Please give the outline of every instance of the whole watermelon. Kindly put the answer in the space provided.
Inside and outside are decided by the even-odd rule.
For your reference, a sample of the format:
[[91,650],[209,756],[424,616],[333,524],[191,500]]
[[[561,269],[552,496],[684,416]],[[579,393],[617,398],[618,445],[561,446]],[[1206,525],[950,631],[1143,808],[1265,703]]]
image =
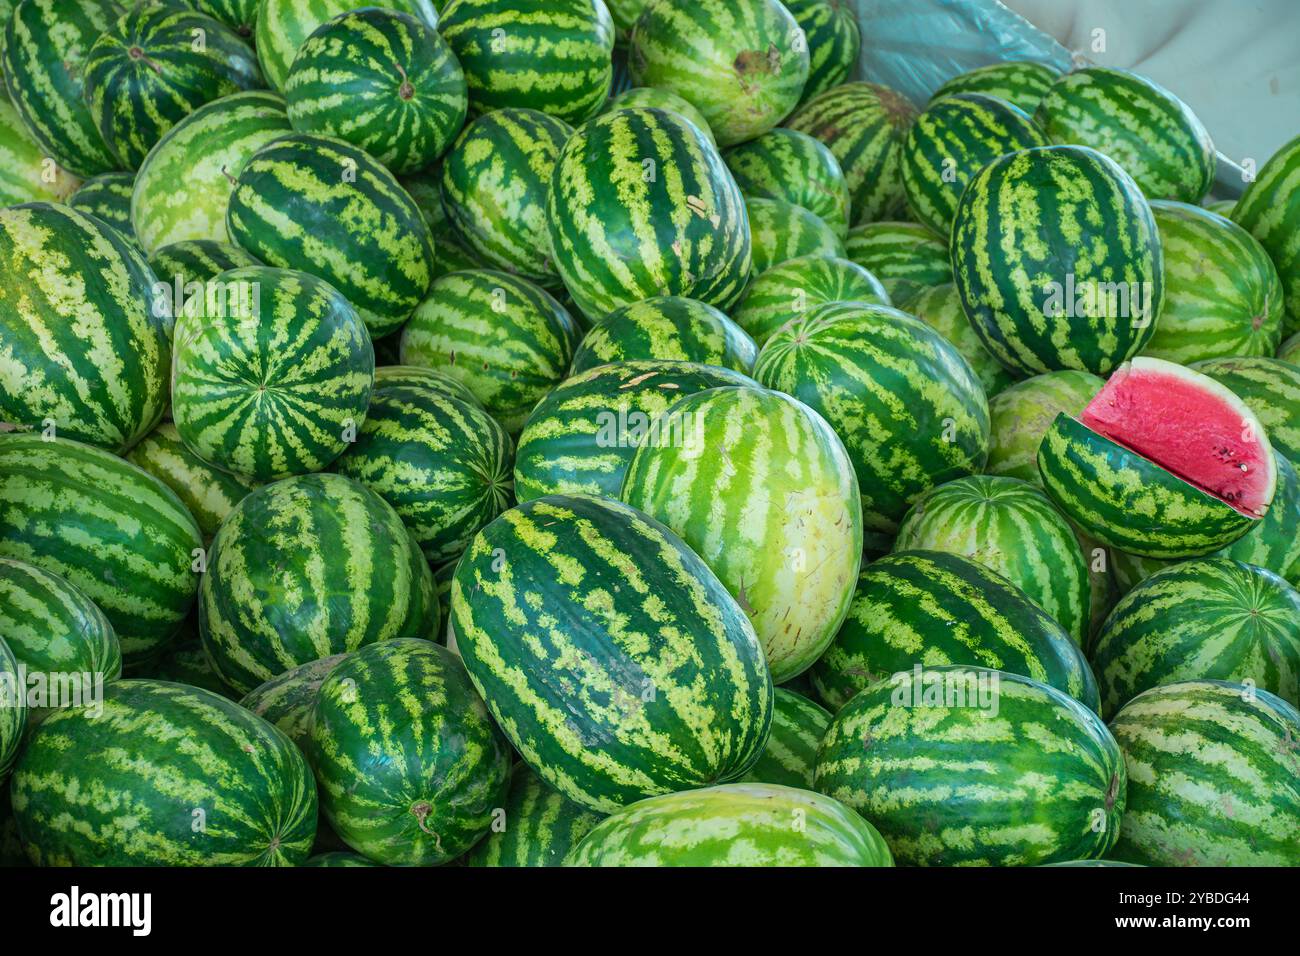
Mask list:
[[81,212],[98,218],[115,229],[131,247],[141,251],[130,219],[130,206],[135,177],[132,173],[114,172],[101,174],[85,181],[67,200],[67,205]]
[[956,93],[976,93],[996,97],[1014,105],[1029,115],[1034,115],[1043,97],[1059,75],[1058,71],[1042,64],[1029,61],[1010,61],[986,65],[953,77],[938,87],[932,95],[931,102]]
[[785,5],[803,31],[810,58],[809,74],[801,98],[801,103],[844,82],[857,64],[861,45],[861,35],[854,7],[840,0],[785,0]]
[[864,267],[845,258],[817,255],[810,255],[786,260],[755,277],[731,316],[761,346],[778,330],[804,313],[826,303],[851,301],[891,305],[889,295],[879,280]]
[[816,757],[819,746],[832,718],[830,713],[812,700],[784,687],[777,687],[775,691],[772,730],[763,753],[743,779],[747,782],[772,784],[809,790],[813,789]]
[[835,230],[819,217],[805,208],[783,200],[755,197],[746,200],[745,205],[750,228],[753,275],[761,275],[773,267],[789,260],[810,255],[844,258],[846,254],[845,243]]
[[742,193],[748,198],[764,198],[781,200],[802,207],[820,218],[842,238],[848,232],[850,212],[850,197],[847,183],[838,161],[828,147],[808,134],[785,128],[777,128],[749,141],[728,149],[723,156]]
[[690,362],[727,368],[748,374],[752,371],[758,350],[754,342],[738,325],[716,308],[685,297],[660,296],[615,309],[588,330],[575,352],[569,372],[576,374],[613,362],[666,360]]
[[325,679],[348,655],[337,654],[304,663],[271,678],[250,691],[239,700],[240,705],[279,728],[306,753],[309,749],[312,716],[317,695]]
[[[50,159],[26,130],[12,103],[0,95],[0,204],[5,206],[37,201],[64,202],[82,185],[80,179]],[[4,32],[0,29],[0,43]]]
[[850,230],[846,240],[846,257],[867,269],[880,280],[894,304],[900,305],[927,289],[953,282],[953,272],[945,237],[918,223],[886,220],[861,224]]
[[898,303],[900,309],[919,318],[938,332],[953,345],[974,371],[990,401],[990,415],[995,397],[1017,381],[1017,377],[1008,371],[994,358],[974,331],[963,309],[959,295],[953,282],[921,288]]
[[1231,213],[1232,220],[1252,234],[1267,251],[1277,270],[1282,283],[1286,307],[1285,334],[1300,333],[1300,238],[1300,190],[1295,187],[1296,170],[1300,168],[1300,135],[1283,145],[1259,170],[1254,182],[1250,183]]
[[495,813],[490,831],[464,858],[464,865],[475,867],[556,867],[562,866],[570,850],[605,816],[567,798],[546,784],[524,764],[520,762],[513,769],[509,791],[499,817]]
[[1077,370],[1061,370],[1035,376],[1010,386],[989,399],[991,438],[987,469],[989,474],[1007,476],[1042,485],[1037,462],[1038,450],[1043,438],[1060,413],[1076,418],[1105,384],[1102,379],[1088,372]]

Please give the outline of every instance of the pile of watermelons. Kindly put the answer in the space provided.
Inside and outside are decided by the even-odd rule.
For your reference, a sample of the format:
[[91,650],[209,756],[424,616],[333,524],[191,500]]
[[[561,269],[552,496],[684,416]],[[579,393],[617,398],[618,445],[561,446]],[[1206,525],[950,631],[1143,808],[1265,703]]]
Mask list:
[[1300,864],[1300,137],[1260,166],[1239,202],[1209,201],[1216,158],[1207,129],[1173,93],[1126,71],[1002,62],[952,79],[924,105],[852,76],[860,28],[840,0],[456,0],[349,9],[351,0],[2,0],[0,138],[0,862],[37,864],[604,865]]

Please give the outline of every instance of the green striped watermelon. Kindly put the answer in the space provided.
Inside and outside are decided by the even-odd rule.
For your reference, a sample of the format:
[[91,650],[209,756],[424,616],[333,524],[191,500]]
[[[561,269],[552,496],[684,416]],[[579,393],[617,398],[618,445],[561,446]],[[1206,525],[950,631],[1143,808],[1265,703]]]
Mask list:
[[472,110],[481,113],[504,107],[522,107],[545,112],[569,123],[579,123],[596,113],[610,93],[613,71],[614,24],[603,0],[450,0],[442,9],[439,29],[465,70]]
[[774,127],[797,106],[810,73],[809,48],[794,17],[779,0],[700,0],[687,6],[667,0],[652,0],[634,25],[629,40],[629,67],[635,85],[665,88],[685,98],[703,113],[720,146],[729,146],[759,136]]
[[879,279],[894,303],[900,303],[927,288],[952,282],[953,274],[947,243],[925,226],[909,222],[883,221],[859,225],[850,230],[846,242],[847,258],[864,267]]
[[210,549],[199,595],[200,628],[205,646],[219,674],[243,693],[296,665],[396,637],[430,637],[438,615],[430,572],[414,541],[393,509],[372,491],[349,479],[332,473],[291,478],[265,486],[246,497],[224,521]]
[[771,784],[808,790],[813,789],[817,750],[832,718],[831,714],[820,705],[796,692],[778,686],[775,691],[771,734],[761,756],[744,777],[743,782]]
[[305,867],[377,867],[383,865],[373,862],[359,854],[342,851],[333,851],[314,855],[299,865]]
[[1297,333],[1282,343],[1276,356],[1281,360],[1300,367],[1300,333]]
[[1007,154],[991,162],[970,181],[958,204],[951,236],[951,261],[955,281],[971,324],[994,356],[1011,370],[1027,375],[1067,368],[1083,369],[1103,376],[1141,350],[1153,334],[1164,296],[1163,261],[1157,228],[1149,207],[1132,179],[1110,159],[1093,150],[1074,146],[1053,146]]
[[239,701],[240,705],[279,728],[305,752],[309,749],[312,713],[318,692],[325,679],[348,655],[337,654],[298,665],[272,678],[250,691]]
[[785,128],[778,128],[725,151],[724,159],[742,193],[749,199],[758,198],[782,200],[812,212],[842,237],[848,233],[850,208],[848,185],[837,159],[825,145],[808,134]]
[[240,172],[227,209],[227,228],[233,241],[267,265],[308,271],[333,285],[358,310],[374,338],[393,331],[407,319],[426,294],[432,281],[433,240],[420,210],[391,174],[367,153],[341,141],[313,134],[294,134],[274,140],[255,153]]
[[1275,358],[1263,357],[1235,357],[1217,359],[1196,363],[1195,370],[1219,382],[1242,400],[1257,417],[1274,448],[1293,463],[1300,462],[1300,367]]
[[1285,329],[1287,334],[1300,332],[1300,189],[1296,184],[1297,171],[1300,167],[1300,135],[1281,146],[1260,170],[1232,211],[1231,218],[1254,236],[1267,251],[1277,270],[1283,286],[1286,305]]
[[585,867],[891,867],[894,863],[884,839],[870,823],[836,800],[804,789],[764,783],[738,783],[649,798],[619,810],[593,828],[570,854],[566,865]]
[[170,422],[162,422],[127,454],[126,459],[164,483],[175,493],[196,521],[205,541],[210,542],[225,517],[244,497],[259,486],[260,482],[216,468],[203,460],[184,444],[175,425]]
[[901,174],[910,212],[917,220],[941,236],[949,235],[958,202],[966,185],[983,166],[1005,153],[1047,145],[1049,140],[1026,113],[1006,101],[980,93],[955,93],[933,101],[916,119],[908,131],[901,156]]
[[[656,295],[684,295],[727,310],[741,294],[751,272],[750,233],[743,198],[712,143],[690,122],[664,110],[636,108],[605,114],[585,124],[567,141],[553,172],[547,204],[548,232],[558,271],[579,309],[594,321],[620,306]],[[655,236],[656,242],[646,243],[643,236]]]
[[749,198],[745,203],[751,236],[752,275],[760,275],[773,267],[791,259],[812,255],[841,258],[845,257],[845,245],[843,239],[819,217],[802,207],[780,200],[761,198]]
[[557,867],[563,865],[568,852],[605,816],[569,799],[551,788],[522,763],[514,767],[509,791],[499,816],[495,816],[489,834],[465,855],[463,864],[474,867]]
[[199,528],[176,496],[157,479],[106,451],[60,438],[45,440],[35,435],[0,435],[0,555],[33,564],[63,577],[97,603],[114,627],[126,659],[143,656],[167,643],[192,607],[198,586],[196,560],[203,546]]
[[238,91],[260,87],[263,81],[253,50],[230,28],[206,15],[158,3],[131,6],[92,44],[84,66],[85,98],[103,139],[120,162],[133,171],[168,130],[200,106]]
[[[771,722],[772,682],[752,626],[718,579],[676,535],[638,511],[604,498],[555,495],[529,501],[506,512],[478,534],[458,565],[452,585],[452,620],[457,648],[472,679],[502,730],[532,769],[564,795],[591,808],[608,811],[648,796],[738,778],[756,761],[767,740]],[[563,629],[553,626],[557,613],[566,621]]]
[[1165,296],[1155,331],[1141,353],[1181,364],[1222,357],[1241,356],[1273,356],[1281,341],[1283,311],[1282,288],[1275,269],[1265,250],[1250,234],[1227,219],[1192,205],[1154,200],[1151,205],[1163,248]]
[[273,140],[292,131],[281,97],[266,91],[246,91],[223,97],[192,112],[167,132],[140,165],[131,202],[131,221],[138,238],[151,255],[164,246],[191,239],[231,243],[225,217],[237,178],[253,154]]
[[258,261],[237,246],[214,240],[199,239],[178,241],[158,248],[149,256],[149,263],[155,274],[164,284],[174,286],[178,279],[183,289],[191,283],[199,283],[197,290],[223,272],[242,267],[259,265]]
[[1042,485],[1036,457],[1043,438],[1060,413],[1077,418],[1105,383],[1102,379],[1088,372],[1076,370],[1062,370],[1037,375],[1008,387],[990,399],[991,441],[986,471],[990,474],[1007,476]]
[[466,79],[454,54],[436,31],[408,14],[368,7],[332,18],[311,34],[295,56],[284,87],[289,118],[296,130],[339,137],[365,150],[397,174],[419,171],[442,154],[463,126],[468,107]]
[[[0,97],[0,205],[6,206],[35,201],[64,202],[81,186],[81,180],[66,170],[45,154],[23,127],[18,113],[7,99]],[[0,42],[4,35],[0,29]]]
[[898,862],[905,865],[1031,865],[1102,856],[1117,842],[1125,806],[1125,767],[1118,743],[1095,712],[1057,690],[1023,676],[982,667],[956,666],[917,668],[857,694],[835,717],[823,742],[816,769],[817,789],[856,809],[879,828]]
[[716,145],[716,141],[708,122],[700,111],[688,101],[667,89],[655,87],[634,87],[623,91],[609,100],[601,112],[606,113],[629,108],[655,108],[675,113],[693,123],[708,140]]
[[841,0],[786,0],[785,5],[803,31],[810,58],[809,75],[801,95],[802,102],[843,83],[856,66],[861,46],[861,36],[854,8]]
[[1050,685],[1095,711],[1099,706],[1097,686],[1083,654],[1069,634],[1028,596],[990,566],[951,552],[898,550],[863,567],[850,611],[834,642],[811,671],[814,688],[829,706],[839,710],[856,694],[914,666],[966,665],[991,667]]
[[1031,116],[1035,113],[1043,97],[1059,75],[1058,71],[1042,64],[1029,61],[1011,61],[991,64],[955,76],[939,86],[932,95],[931,103],[945,96],[961,93],[976,93],[996,97],[1012,104]]
[[175,334],[172,391],[174,423],[184,443],[204,461],[258,482],[324,469],[343,452],[361,428],[370,401],[374,369],[373,350],[361,318],[331,285],[306,273],[257,266],[223,272],[210,287],[207,306],[179,316]]
[[531,412],[519,438],[514,471],[515,494],[521,502],[551,494],[587,494],[616,499],[635,450],[649,432],[654,421],[679,399],[709,388],[757,384],[743,374],[719,367],[684,362],[634,361],[599,366],[569,378],[548,393]]
[[488,832],[494,810],[505,800],[510,772],[510,751],[456,657],[445,648],[423,640],[401,639],[363,647],[339,663],[323,681],[313,706],[308,748],[320,787],[323,813],[344,842],[374,861],[390,865],[438,865],[461,855]]
[[471,405],[482,407],[481,403],[471,390],[457,379],[436,370],[417,366],[389,365],[377,367],[375,371],[375,390],[383,387],[412,386],[431,390],[445,397],[456,399]]
[[827,256],[811,255],[787,260],[757,276],[749,285],[731,316],[761,347],[780,327],[825,303],[852,301],[890,305],[889,295],[876,277],[865,268],[847,259]]
[[[308,857],[316,831],[317,795],[310,771],[301,753],[283,733],[230,701],[201,689],[160,681],[126,679],[105,686],[102,715],[84,710],[63,710],[50,715],[35,730],[15,770],[12,785],[13,810],[31,861],[41,866],[168,866],[295,865]],[[68,753],[77,754],[75,766],[68,763]]]
[[225,24],[246,40],[252,39],[254,32],[260,0],[187,0],[187,5]]
[[1085,67],[1059,77],[1043,97],[1035,117],[1053,142],[1091,147],[1110,157],[1126,171],[1149,198],[1198,203],[1213,185],[1217,161],[1213,144],[1203,124],[1182,100],[1155,82],[1128,71],[1102,67]]
[[135,175],[131,173],[114,172],[101,174],[85,181],[67,200],[68,205],[86,214],[95,216],[114,228],[132,247],[140,249],[131,221],[130,207]]
[[553,169],[572,130],[565,122],[535,110],[507,108],[481,115],[463,130],[442,161],[441,196],[446,215],[468,247],[487,264],[548,287],[560,284],[551,253],[546,221],[546,201]]
[[751,372],[759,350],[746,332],[719,310],[696,300],[673,296],[660,296],[615,309],[599,322],[585,335],[574,354],[570,374],[577,374],[611,362],[659,360],[680,361],[724,367],[747,374]]
[[19,662],[8,646],[4,637],[0,636],[0,791],[8,793],[8,776],[22,744],[28,721],[28,712],[26,700],[27,686],[21,679]]
[[902,96],[886,86],[863,82],[851,82],[829,89],[801,105],[785,122],[786,127],[811,135],[828,146],[839,162],[850,190],[852,224],[860,224],[887,218],[903,208],[904,196],[900,172],[900,157],[904,138],[916,114],[914,107]]
[[12,427],[81,440],[115,450],[130,447],[161,418],[167,399],[170,311],[143,256],[111,226],[60,204],[32,203],[0,209],[0,355],[0,418]]
[[550,294],[526,280],[497,271],[484,269],[455,272],[437,279],[401,335],[401,362],[436,369],[466,385],[511,435],[517,434],[535,403],[565,377],[580,334],[570,315]]
[[1135,586],[1117,605],[1098,634],[1091,655],[1102,695],[1103,713],[1111,717],[1132,698],[1149,688],[1191,680],[1209,679],[1246,682],[1295,704],[1300,700],[1300,593],[1273,572],[1231,559],[1213,558],[1185,562],[1163,569]]
[[733,386],[697,392],[674,403],[643,438],[627,470],[619,498],[671,527],[706,562],[752,621],[776,683],[781,683],[806,670],[829,644],[847,612],[862,552],[861,500],[849,455],[829,424],[814,410],[784,394],[750,386]]
[[991,403],[993,398],[1016,382],[1016,377],[1002,366],[987,349],[971,326],[962,307],[960,297],[953,282],[947,282],[940,285],[922,286],[898,304],[901,310],[915,316],[940,333],[961,355],[974,371]]
[[908,508],[919,496],[938,484],[981,471],[988,453],[989,427],[987,400],[975,375],[953,346],[927,325],[890,307],[851,302],[823,305],[789,323],[769,339],[759,356],[754,376],[763,384],[794,396],[823,415],[844,441],[858,479],[866,530],[893,533]]
[[113,170],[119,165],[100,133],[85,100],[84,87],[87,57],[92,45],[121,12],[115,0],[19,0],[4,27],[3,60],[5,85],[24,127],[43,152],[79,178]]
[[1128,765],[1129,793],[1122,835],[1115,854],[1118,859],[1155,866],[1300,866],[1300,779],[1296,742],[1300,737],[1300,711],[1278,697],[1250,686],[1218,681],[1188,681],[1149,690],[1127,704],[1110,724]]

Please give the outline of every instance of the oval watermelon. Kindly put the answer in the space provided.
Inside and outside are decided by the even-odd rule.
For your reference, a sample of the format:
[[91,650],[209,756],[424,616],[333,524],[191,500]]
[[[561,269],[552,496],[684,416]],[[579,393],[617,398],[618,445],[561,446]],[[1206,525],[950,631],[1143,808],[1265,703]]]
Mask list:
[[523,763],[514,766],[509,792],[499,818],[495,815],[490,833],[467,853],[463,860],[464,865],[474,867],[561,867],[570,850],[605,816],[567,798],[547,785]]
[[954,346],[976,374],[989,400],[991,414],[993,399],[1018,379],[1000,364],[987,349],[973,329],[963,310],[959,294],[951,281],[943,284],[919,288],[898,304],[900,309],[919,318],[937,331]]
[[947,244],[943,238],[925,226],[909,222],[882,221],[859,225],[850,230],[846,242],[846,257],[867,269],[880,280],[894,303],[900,303],[927,288],[953,282],[953,276]]
[[724,367],[747,374],[751,372],[758,353],[757,346],[744,330],[716,308],[688,298],[672,296],[659,296],[613,310],[585,335],[574,354],[570,372],[575,375],[600,365],[617,362],[662,360],[687,362]]
[[773,784],[807,790],[813,789],[817,750],[832,718],[830,713],[814,701],[784,687],[775,689],[772,730],[763,753],[744,778],[744,782]]
[[375,389],[390,387],[416,387],[433,391],[442,396],[455,399],[477,407],[483,406],[471,390],[457,379],[436,370],[418,366],[396,365],[376,366],[375,375]]
[[241,706],[279,728],[305,752],[309,750],[312,716],[317,695],[325,679],[348,655],[337,654],[304,663],[275,676],[247,693],[239,702]]
[[1300,190],[1295,187],[1296,170],[1300,168],[1300,135],[1285,144],[1265,163],[1231,212],[1231,218],[1254,236],[1267,251],[1277,270],[1283,286],[1286,304],[1285,334],[1300,332],[1300,238]]
[[811,255],[843,258],[846,254],[844,242],[836,232],[820,218],[801,206],[780,200],[758,197],[747,199],[745,203],[751,237],[752,275],[761,275],[773,267],[791,259]]
[[784,325],[822,304],[851,301],[891,305],[889,295],[876,277],[865,268],[845,258],[811,255],[787,260],[757,276],[748,286],[742,299],[733,312],[733,319],[761,345]]
[[825,145],[808,134],[789,129],[777,128],[749,141],[728,149],[722,156],[746,199],[761,198],[781,200],[801,207],[816,215],[842,237],[849,231],[850,200],[847,182],[835,156]]
[[849,5],[836,0],[785,0],[785,5],[803,31],[810,58],[809,74],[799,101],[804,102],[825,91],[844,83],[857,63],[861,46],[861,35],[856,17],[856,11]]
[[931,103],[945,96],[961,93],[976,93],[996,97],[1018,107],[1030,116],[1034,115],[1043,97],[1059,75],[1058,71],[1042,64],[1029,61],[1010,61],[991,64],[955,76],[939,86],[932,95]]
[[101,174],[85,181],[67,200],[67,204],[78,211],[94,216],[111,226],[134,248],[142,252],[131,222],[130,207],[135,175],[131,173],[114,172]]
[[[81,180],[48,157],[26,131],[17,112],[8,100],[0,95],[0,204],[5,206],[37,201],[64,202],[81,186]],[[3,39],[3,32],[0,28],[0,43]]]

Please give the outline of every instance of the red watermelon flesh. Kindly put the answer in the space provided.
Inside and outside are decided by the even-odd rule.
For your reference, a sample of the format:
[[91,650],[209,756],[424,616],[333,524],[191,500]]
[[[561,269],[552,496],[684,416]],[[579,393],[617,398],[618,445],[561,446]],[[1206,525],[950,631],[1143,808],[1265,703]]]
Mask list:
[[1251,517],[1262,517],[1272,499],[1276,482],[1276,470],[1272,448],[1260,422],[1240,398],[1212,379],[1172,362],[1140,357],[1118,368],[1080,416],[1081,423]]

